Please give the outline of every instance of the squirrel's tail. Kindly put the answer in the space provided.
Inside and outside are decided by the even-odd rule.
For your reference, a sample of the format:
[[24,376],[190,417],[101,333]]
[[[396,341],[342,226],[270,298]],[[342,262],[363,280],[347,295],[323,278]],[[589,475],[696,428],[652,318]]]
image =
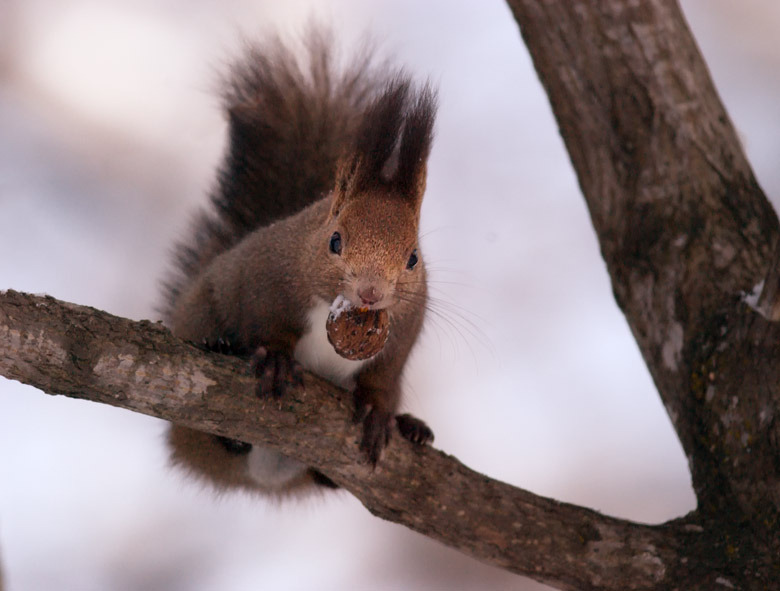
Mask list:
[[340,68],[330,34],[311,26],[307,32],[303,58],[277,38],[261,45],[250,47],[242,60],[232,68],[222,97],[229,124],[226,153],[211,195],[210,206],[196,217],[189,241],[177,245],[175,273],[164,286],[166,306],[170,307],[187,284],[216,256],[230,248],[253,230],[294,214],[322,197],[334,185],[337,160],[345,147],[353,142],[362,112],[374,98],[382,80],[393,74],[387,68],[373,67],[372,51],[362,51],[357,60]]

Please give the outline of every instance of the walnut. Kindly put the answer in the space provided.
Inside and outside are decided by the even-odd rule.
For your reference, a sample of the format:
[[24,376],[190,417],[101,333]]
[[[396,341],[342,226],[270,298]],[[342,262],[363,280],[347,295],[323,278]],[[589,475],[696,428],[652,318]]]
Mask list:
[[354,307],[346,300],[342,296],[338,296],[331,307],[326,324],[328,339],[338,354],[347,359],[354,360],[367,360],[380,352],[386,343],[390,330],[388,313],[385,309],[376,310]]

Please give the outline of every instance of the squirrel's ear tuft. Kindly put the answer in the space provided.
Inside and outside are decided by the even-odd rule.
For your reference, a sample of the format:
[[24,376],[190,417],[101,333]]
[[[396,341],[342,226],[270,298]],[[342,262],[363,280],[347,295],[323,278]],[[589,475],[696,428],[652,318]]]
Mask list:
[[337,177],[336,191],[347,189],[345,194],[354,194],[374,189],[389,190],[401,197],[411,200],[414,205],[419,208],[425,186],[426,163],[431,147],[436,108],[436,93],[427,83],[420,90],[414,87],[408,75],[399,73],[389,81],[366,111],[359,127],[353,154],[344,161],[351,162],[351,166],[341,165]]
[[425,188],[427,161],[430,151],[433,138],[433,130],[437,105],[436,93],[430,85],[426,84],[423,88],[415,93],[411,104],[407,111],[398,156],[398,166],[392,181],[394,186],[400,194],[412,198],[419,209]]
[[411,84],[410,78],[402,74],[398,74],[389,81],[366,111],[358,131],[355,155],[360,161],[355,180],[355,190],[362,191],[387,185],[393,169],[403,125],[407,100]]

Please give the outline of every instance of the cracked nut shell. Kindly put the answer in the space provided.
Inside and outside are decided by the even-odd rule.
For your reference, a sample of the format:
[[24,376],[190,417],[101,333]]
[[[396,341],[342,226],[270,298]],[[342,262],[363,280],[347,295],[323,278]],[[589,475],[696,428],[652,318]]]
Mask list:
[[339,355],[350,360],[364,360],[369,359],[379,353],[384,346],[389,335],[389,317],[387,311],[383,309],[377,310],[363,309],[363,310],[354,307],[335,313],[331,312],[327,318],[326,329],[329,341]]

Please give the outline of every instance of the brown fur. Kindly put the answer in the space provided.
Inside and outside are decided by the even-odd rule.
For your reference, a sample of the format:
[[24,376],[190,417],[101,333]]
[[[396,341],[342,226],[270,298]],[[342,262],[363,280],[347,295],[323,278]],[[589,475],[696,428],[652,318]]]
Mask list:
[[[288,53],[276,48],[276,62],[255,51],[249,55],[261,65],[240,68],[228,107],[231,119],[231,146],[215,204],[218,212],[202,228],[183,263],[174,288],[168,291],[167,321],[174,334],[197,343],[213,344],[228,341],[234,353],[249,354],[258,349],[292,357],[296,344],[307,329],[307,312],[317,301],[332,302],[338,294],[361,306],[361,291],[379,295],[371,307],[388,309],[391,325],[390,337],[382,352],[361,368],[355,379],[356,417],[363,421],[362,449],[375,464],[387,440],[400,398],[400,379],[406,359],[421,329],[427,297],[425,270],[418,244],[419,215],[425,184],[425,164],[431,145],[435,98],[431,88],[416,89],[404,73],[390,73],[383,78],[355,71],[343,76],[323,76],[329,65],[321,46],[312,70],[312,83],[303,83],[299,69],[294,69]],[[216,486],[261,489],[246,473],[246,457],[233,454],[211,436],[174,426],[169,434],[173,461],[210,478]],[[247,172],[235,162],[251,162],[264,187],[254,187],[242,176]],[[245,232],[245,220],[262,220],[270,199],[273,222]],[[299,150],[278,142],[301,142],[310,128],[322,136]],[[236,153],[248,147],[296,156],[282,163],[273,153]],[[331,252],[330,241],[336,231],[341,236],[341,253]],[[351,81],[351,88],[334,90],[325,80]],[[309,473],[289,483],[291,490],[313,480]],[[284,101],[288,119],[279,116],[277,101]],[[225,170],[240,177],[235,183],[225,183]],[[280,205],[278,196],[290,194],[293,202]],[[419,261],[412,269],[407,266],[414,251]],[[323,179],[329,179],[325,197],[319,190]],[[232,210],[251,207],[258,210],[258,214]],[[287,167],[283,170],[264,171],[263,166]],[[321,179],[300,185],[299,178]],[[278,211],[297,211],[279,218]]]
[[172,424],[168,431],[167,440],[171,453],[170,459],[173,464],[184,469],[189,475],[204,481],[218,489],[238,489],[253,493],[262,493],[266,495],[279,496],[297,493],[310,489],[315,476],[309,472],[303,473],[300,478],[288,482],[284,490],[265,489],[248,475],[246,469],[246,455],[232,454],[212,435]]

